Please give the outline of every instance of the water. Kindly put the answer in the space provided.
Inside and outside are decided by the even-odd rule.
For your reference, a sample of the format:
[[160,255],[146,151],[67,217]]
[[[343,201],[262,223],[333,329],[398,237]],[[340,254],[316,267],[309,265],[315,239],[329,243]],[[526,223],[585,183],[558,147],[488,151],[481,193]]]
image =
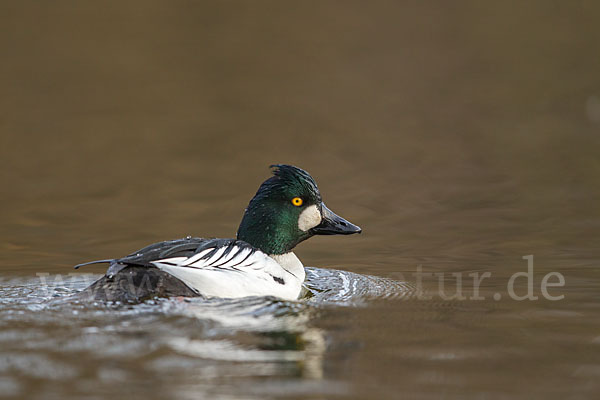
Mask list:
[[[337,307],[361,307],[368,298],[388,297],[407,298],[414,294],[414,289],[410,284],[338,271],[307,268],[306,293],[299,302],[285,302],[273,298],[221,299],[157,299],[134,305],[83,303],[73,301],[69,296],[85,288],[95,276],[74,276],[42,285],[39,280],[19,279],[1,283],[0,340],[3,351],[0,360],[3,375],[0,386],[4,394],[48,398],[110,396],[115,386],[127,386],[121,390],[136,399],[154,396],[261,398],[267,396],[288,395],[291,388],[296,395],[348,394],[351,389],[346,383],[331,381],[324,376],[324,357],[330,335],[313,322],[322,314],[330,312]],[[264,385],[262,380],[269,377],[279,377],[282,381]],[[146,386],[149,380],[160,386],[160,392]],[[309,385],[293,382],[299,378],[309,381]],[[74,385],[65,385],[64,381],[72,381]]]
[[[264,398],[568,399],[595,398],[600,392],[600,278],[598,274],[600,233],[600,51],[600,7],[591,2],[509,4],[472,2],[377,3],[153,3],[133,1],[99,5],[79,2],[3,4],[0,14],[2,61],[0,68],[0,394],[17,398]],[[268,174],[267,165],[282,162],[298,165],[313,174],[330,209],[363,228],[363,234],[346,237],[318,237],[301,244],[295,252],[309,269],[308,293],[299,303],[257,299],[235,301],[161,300],[135,305],[72,304],[64,299],[104,272],[104,266],[91,266],[70,277],[71,266],[88,260],[121,257],[152,242],[190,236],[233,237],[248,201]],[[531,288],[535,300],[515,300],[528,293],[528,278],[514,274],[527,272],[532,259]]]

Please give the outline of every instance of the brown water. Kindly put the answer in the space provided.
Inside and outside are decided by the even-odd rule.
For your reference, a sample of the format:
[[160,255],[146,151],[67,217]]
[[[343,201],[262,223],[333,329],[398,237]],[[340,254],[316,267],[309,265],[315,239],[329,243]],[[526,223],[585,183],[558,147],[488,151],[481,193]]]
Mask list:
[[[126,397],[133,399],[194,398],[362,398],[465,399],[596,398],[600,392],[600,204],[600,6],[595,2],[302,2],[18,2],[0,4],[0,219],[0,394],[17,398],[49,399]],[[94,259],[122,256],[152,242],[191,235],[233,237],[246,204],[275,162],[295,163],[315,176],[328,207],[364,228],[362,236],[313,238],[295,252],[309,268],[311,298],[289,303],[266,299],[195,301],[160,300],[132,307],[70,304],[62,300],[105,271],[103,266],[89,267],[87,275],[68,275],[73,264]],[[511,275],[528,270],[527,255],[533,255],[533,294],[538,300],[513,300],[508,287]],[[562,274],[565,285],[548,287],[549,296],[565,296],[552,302],[541,293],[542,279],[551,271]],[[481,282],[478,300],[474,300],[473,273],[492,275]],[[514,281],[517,296],[525,295],[528,281],[522,275]],[[443,297],[456,292],[459,275],[464,300]],[[439,274],[423,277],[420,286],[415,271]],[[547,282],[559,283],[556,273]]]

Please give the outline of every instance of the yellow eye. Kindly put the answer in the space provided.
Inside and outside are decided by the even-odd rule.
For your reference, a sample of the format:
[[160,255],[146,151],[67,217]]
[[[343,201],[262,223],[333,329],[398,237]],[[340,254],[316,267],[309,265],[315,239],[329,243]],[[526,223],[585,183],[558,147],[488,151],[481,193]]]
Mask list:
[[298,207],[302,205],[303,204],[303,200],[299,197],[296,197],[291,200],[291,201],[293,205]]

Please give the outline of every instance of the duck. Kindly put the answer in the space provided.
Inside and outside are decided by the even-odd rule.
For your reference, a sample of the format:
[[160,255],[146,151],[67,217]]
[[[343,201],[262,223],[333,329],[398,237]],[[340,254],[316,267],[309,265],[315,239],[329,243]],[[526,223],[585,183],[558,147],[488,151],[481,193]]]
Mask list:
[[284,164],[271,165],[272,176],[262,183],[246,208],[234,239],[189,237],[155,243],[121,258],[92,261],[76,265],[76,269],[86,265],[101,263],[110,263],[106,275],[81,292],[97,300],[142,300],[146,298],[180,296],[186,297],[199,296],[207,298],[238,298],[254,296],[269,296],[285,300],[297,300],[301,294],[306,274],[302,263],[293,251],[298,244],[316,235],[348,235],[362,232],[361,228],[336,214],[326,206],[315,181],[309,173],[296,166]]

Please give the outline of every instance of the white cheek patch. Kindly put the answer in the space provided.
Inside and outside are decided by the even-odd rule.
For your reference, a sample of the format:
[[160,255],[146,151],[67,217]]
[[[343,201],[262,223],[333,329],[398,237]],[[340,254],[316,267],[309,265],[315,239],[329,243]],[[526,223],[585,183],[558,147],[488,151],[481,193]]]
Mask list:
[[322,218],[321,214],[316,205],[311,205],[301,212],[298,221],[298,225],[299,229],[305,232],[310,229],[315,227],[321,223]]

